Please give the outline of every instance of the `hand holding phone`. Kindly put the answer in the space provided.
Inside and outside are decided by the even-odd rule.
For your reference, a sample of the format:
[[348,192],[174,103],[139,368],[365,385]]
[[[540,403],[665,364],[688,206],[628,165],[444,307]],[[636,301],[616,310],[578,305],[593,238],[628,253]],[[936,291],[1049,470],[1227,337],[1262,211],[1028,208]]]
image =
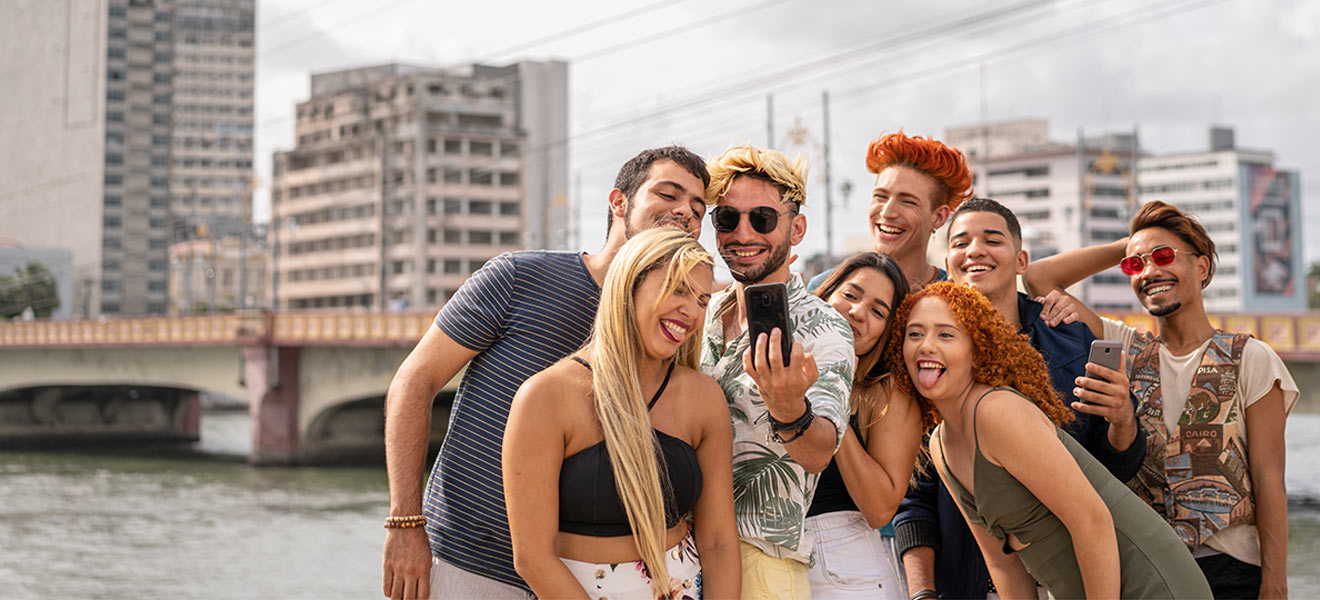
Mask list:
[[[1096,364],[1115,371],[1120,369],[1122,362],[1122,342],[1096,339],[1091,344],[1088,358],[1088,362]],[[1088,377],[1102,381],[1109,380],[1094,374],[1088,373]]]
[[757,343],[763,332],[769,341],[772,330],[777,328],[781,331],[780,346],[784,366],[789,366],[793,341],[789,321],[786,284],[781,283],[750,285],[744,290],[748,324],[748,337],[753,353],[758,352]]

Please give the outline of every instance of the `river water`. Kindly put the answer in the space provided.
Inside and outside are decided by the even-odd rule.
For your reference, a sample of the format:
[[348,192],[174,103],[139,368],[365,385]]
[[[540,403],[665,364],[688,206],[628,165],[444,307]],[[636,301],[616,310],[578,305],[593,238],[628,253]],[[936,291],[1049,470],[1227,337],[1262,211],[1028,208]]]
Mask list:
[[[246,413],[207,412],[202,419],[202,440],[192,452],[174,450],[148,453],[62,452],[0,452],[0,599],[98,598],[113,599],[172,598],[245,599],[260,598],[353,599],[380,598],[380,552],[384,534],[381,524],[388,508],[384,468],[254,468],[241,461],[250,447]],[[1294,598],[1320,598],[1320,414],[1295,414],[1289,418],[1287,479],[1290,502],[1289,590]]]

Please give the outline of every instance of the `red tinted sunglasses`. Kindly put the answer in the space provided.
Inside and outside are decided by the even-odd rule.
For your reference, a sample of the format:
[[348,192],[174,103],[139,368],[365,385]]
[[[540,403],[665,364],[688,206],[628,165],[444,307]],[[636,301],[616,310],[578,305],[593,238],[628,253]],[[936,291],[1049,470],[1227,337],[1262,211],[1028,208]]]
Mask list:
[[1161,267],[1171,264],[1179,251],[1169,246],[1159,246],[1146,253],[1133,254],[1124,258],[1120,263],[1120,267],[1123,273],[1129,276],[1133,276],[1142,272],[1146,266],[1144,256],[1149,256],[1154,265]]

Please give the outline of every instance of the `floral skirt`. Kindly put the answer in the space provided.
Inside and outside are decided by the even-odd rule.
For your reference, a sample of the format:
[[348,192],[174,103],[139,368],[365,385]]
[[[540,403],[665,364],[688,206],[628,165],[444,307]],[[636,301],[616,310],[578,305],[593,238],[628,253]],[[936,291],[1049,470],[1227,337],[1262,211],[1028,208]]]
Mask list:
[[[598,564],[560,558],[593,600],[656,600],[662,597],[655,594],[651,586],[651,576],[642,560],[611,564]],[[699,600],[701,596],[701,567],[694,539],[690,531],[679,543],[665,551],[666,567],[669,575],[668,596],[663,597],[667,600]]]

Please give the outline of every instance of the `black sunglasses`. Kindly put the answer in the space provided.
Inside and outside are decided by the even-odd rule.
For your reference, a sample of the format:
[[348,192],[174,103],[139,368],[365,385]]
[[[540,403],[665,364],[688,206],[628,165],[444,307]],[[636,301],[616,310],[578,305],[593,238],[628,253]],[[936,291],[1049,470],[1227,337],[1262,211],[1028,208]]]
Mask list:
[[747,214],[750,225],[757,233],[767,234],[777,229],[779,217],[794,212],[792,208],[782,212],[777,212],[773,208],[765,206],[755,208],[744,212],[729,206],[716,206],[710,213],[713,226],[718,233],[730,233],[737,229],[743,214]]

